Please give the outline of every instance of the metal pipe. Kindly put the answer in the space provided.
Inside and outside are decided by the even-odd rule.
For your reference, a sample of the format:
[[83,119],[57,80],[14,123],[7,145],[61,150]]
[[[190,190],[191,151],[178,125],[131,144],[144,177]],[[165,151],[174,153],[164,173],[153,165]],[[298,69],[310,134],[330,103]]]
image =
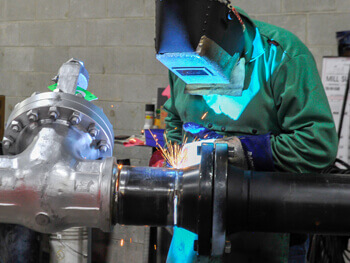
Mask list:
[[[74,158],[72,143],[74,136],[73,130],[63,126],[56,130],[49,127],[43,127],[34,139],[30,146],[20,154],[15,156],[5,156],[0,158],[0,223],[19,224],[40,232],[49,233],[56,232],[73,226],[84,226],[100,228],[105,231],[111,231],[111,202],[113,191],[112,187],[114,180],[114,158],[108,158],[104,160],[93,160],[85,161]],[[68,132],[71,136],[66,136]]]
[[350,214],[350,178],[348,175],[328,174],[308,174],[274,173],[243,171],[229,165],[228,174],[228,223],[227,227],[228,232],[247,231],[307,233],[344,234],[350,234],[350,226],[348,218]]

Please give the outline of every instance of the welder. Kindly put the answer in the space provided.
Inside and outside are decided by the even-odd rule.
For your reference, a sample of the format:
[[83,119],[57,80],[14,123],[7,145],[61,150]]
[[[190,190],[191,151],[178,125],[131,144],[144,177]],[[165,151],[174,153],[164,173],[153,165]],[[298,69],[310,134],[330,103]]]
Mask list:
[[[269,24],[251,19],[246,13],[226,0],[157,0],[156,23],[156,44],[157,58],[170,70],[169,77],[171,89],[171,97],[166,103],[164,107],[168,114],[166,121],[166,136],[169,141],[181,143],[184,135],[191,139],[212,138],[229,143],[230,162],[240,168],[261,171],[276,171],[301,173],[318,172],[330,165],[336,157],[338,143],[334,123],[327,99],[312,55],[305,45],[291,32]],[[227,261],[242,262],[305,262],[308,240],[306,235],[255,233],[237,233],[230,237],[232,249]],[[170,255],[169,262],[176,262]]]

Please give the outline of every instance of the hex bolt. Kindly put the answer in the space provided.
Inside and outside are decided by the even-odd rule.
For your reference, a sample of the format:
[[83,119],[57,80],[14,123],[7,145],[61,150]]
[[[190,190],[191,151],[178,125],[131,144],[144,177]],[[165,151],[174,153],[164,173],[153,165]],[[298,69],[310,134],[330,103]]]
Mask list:
[[99,149],[102,153],[106,153],[108,149],[108,145],[107,145],[106,141],[102,140],[103,141],[100,141],[98,145]]
[[73,113],[70,118],[70,122],[72,125],[76,125],[80,123],[81,121],[81,116],[79,112],[73,112]]
[[56,120],[59,116],[59,113],[57,107],[50,107],[49,110],[49,116],[52,120]]
[[39,118],[38,113],[36,110],[30,110],[29,112],[28,110],[27,116],[30,122],[34,122],[38,121]]
[[50,219],[48,215],[45,213],[38,213],[35,218],[36,223],[39,225],[44,226],[49,224],[50,223]]
[[94,122],[92,125],[91,123],[88,129],[88,132],[92,138],[95,138],[98,134],[98,130],[95,125]]
[[22,129],[22,124],[18,121],[14,120],[13,122],[12,120],[10,127],[13,132],[17,132],[16,133],[21,131]]
[[225,243],[225,247],[224,252],[227,254],[231,253],[231,242],[230,241],[226,241]]
[[9,149],[14,142],[14,140],[10,137],[4,137],[2,143],[3,148],[8,149]]

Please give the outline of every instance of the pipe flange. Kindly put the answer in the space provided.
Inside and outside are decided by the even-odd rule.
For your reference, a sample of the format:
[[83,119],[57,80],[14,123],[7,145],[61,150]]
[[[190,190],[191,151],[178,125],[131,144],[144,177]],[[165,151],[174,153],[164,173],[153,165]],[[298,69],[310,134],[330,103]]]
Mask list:
[[212,225],[213,212],[211,208],[213,203],[213,184],[214,148],[214,144],[210,143],[203,143],[201,149],[202,157],[200,167],[200,180],[199,189],[198,206],[199,210],[198,219],[198,255],[205,255],[209,256],[211,251]]
[[218,256],[223,255],[225,250],[226,234],[226,223],[227,191],[227,179],[228,157],[228,145],[223,143],[219,143],[215,145],[215,162],[214,175],[213,198],[213,216],[212,239],[212,256]]
[[[34,94],[17,105],[11,114],[7,123],[4,137],[8,138],[12,138],[11,144],[7,143],[8,148],[4,150],[4,154],[17,154],[25,150],[43,126],[54,125],[67,125],[77,130],[90,138],[90,148],[96,152],[95,158],[103,158],[112,156],[114,145],[114,138],[113,127],[106,116],[100,108],[80,97],[70,94],[58,92],[45,92],[47,93]],[[34,130],[32,123],[37,123],[36,127]],[[103,147],[100,146],[103,141]]]

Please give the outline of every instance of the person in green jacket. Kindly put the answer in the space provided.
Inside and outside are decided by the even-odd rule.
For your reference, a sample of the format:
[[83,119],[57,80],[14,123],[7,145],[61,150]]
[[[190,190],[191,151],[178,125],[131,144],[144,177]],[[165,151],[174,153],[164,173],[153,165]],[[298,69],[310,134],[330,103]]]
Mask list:
[[[239,155],[231,156],[230,162],[241,168],[262,171],[276,171],[302,173],[319,172],[333,163],[336,157],[338,141],[334,123],[328,102],[312,55],[305,45],[289,31],[260,21],[252,20],[243,10],[233,7],[227,0],[186,0],[157,0],[157,37],[156,42],[157,58],[170,69],[169,78],[171,89],[171,97],[164,106],[168,114],[166,121],[166,136],[169,141],[181,143],[184,135],[190,138],[217,138],[228,143],[229,147],[234,147]],[[289,234],[247,233],[239,233],[231,237],[232,251],[227,262],[294,262],[305,262],[306,251],[305,246],[306,237],[293,235],[289,241]],[[176,262],[168,257],[168,262]]]

